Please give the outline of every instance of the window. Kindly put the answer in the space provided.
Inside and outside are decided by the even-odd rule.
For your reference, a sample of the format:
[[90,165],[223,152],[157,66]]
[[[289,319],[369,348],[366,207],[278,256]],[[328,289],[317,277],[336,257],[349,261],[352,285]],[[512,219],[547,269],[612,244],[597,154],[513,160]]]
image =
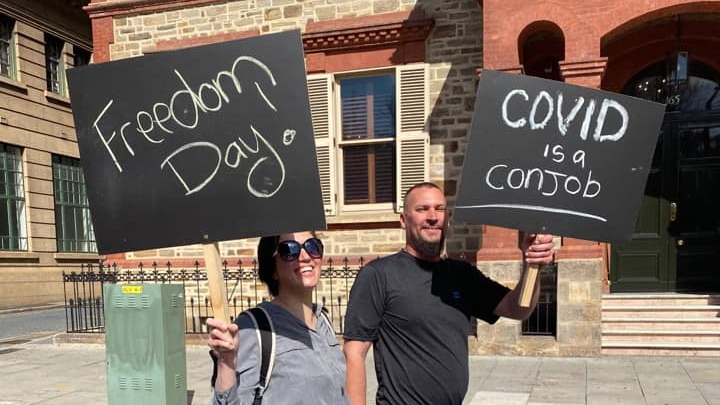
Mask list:
[[74,45],[73,50],[73,66],[75,67],[84,66],[89,64],[91,59],[91,52],[83,48]]
[[320,177],[326,214],[333,215],[344,212],[402,210],[402,194],[412,185],[428,179],[428,149],[429,139],[425,126],[427,115],[427,91],[426,68],[424,64],[413,64],[390,69],[366,72],[347,72],[331,75],[325,74],[311,75],[307,78]]
[[10,78],[15,78],[14,44],[14,31],[15,21],[11,18],[0,14],[0,75]]
[[23,169],[21,154],[21,150],[17,147],[0,143],[0,250],[27,251],[26,209],[25,204]]
[[679,111],[683,112],[698,111],[720,110],[720,73],[704,63],[688,57],[686,53],[681,52],[672,60],[674,64],[667,61],[658,62],[637,73],[623,88],[622,93],[628,95],[666,104],[666,111]]
[[61,40],[49,34],[45,34],[45,53],[46,75],[46,88],[47,90],[57,94],[64,94],[63,73],[64,66],[63,61],[63,52],[64,42]]
[[373,76],[339,79],[341,128],[340,149],[342,155],[343,191],[343,201],[348,204],[389,203],[393,201],[394,189],[395,152],[394,148],[395,134],[396,99],[394,73]]
[[83,173],[78,159],[54,155],[52,164],[55,202],[55,218],[57,245],[58,252],[84,252],[93,253],[97,251],[95,241],[94,232],[90,216],[89,205]]

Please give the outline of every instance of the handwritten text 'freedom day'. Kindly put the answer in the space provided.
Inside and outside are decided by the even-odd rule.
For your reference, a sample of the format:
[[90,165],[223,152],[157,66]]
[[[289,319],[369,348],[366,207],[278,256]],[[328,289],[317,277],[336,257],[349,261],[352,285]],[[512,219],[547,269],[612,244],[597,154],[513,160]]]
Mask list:
[[[183,88],[174,92],[167,103],[157,102],[153,104],[151,111],[138,110],[133,121],[126,121],[120,127],[119,131],[113,130],[108,137],[108,130],[102,126],[103,118],[110,114],[114,100],[110,99],[93,122],[93,128],[104,146],[118,171],[123,173],[123,165],[111,145],[118,135],[125,150],[131,157],[135,157],[135,150],[129,140],[139,136],[152,144],[162,144],[166,139],[165,134],[174,134],[173,125],[191,131],[199,128],[200,115],[219,111],[231,101],[223,83],[228,84],[232,91],[242,94],[243,88],[237,72],[240,64],[248,64],[258,67],[268,78],[272,86],[276,86],[276,81],[272,72],[264,63],[250,56],[241,56],[236,58],[230,70],[218,72],[213,80],[201,84],[194,91],[179,71],[174,70]],[[186,196],[200,191],[212,181],[223,163],[228,167],[233,169],[238,168],[244,159],[255,158],[248,171],[247,189],[254,196],[264,198],[271,197],[281,188],[285,178],[285,166],[276,150],[262,133],[255,126],[250,125],[249,141],[240,136],[225,147],[224,151],[214,143],[207,141],[196,141],[187,143],[170,152],[160,164],[160,170],[168,168],[178,180],[185,190]],[[182,158],[190,150],[207,152],[209,159],[215,159],[215,166],[205,178],[190,185],[181,171],[183,167],[189,172],[196,170],[193,165],[181,165]],[[279,168],[279,178],[272,182],[264,181],[263,184],[272,184],[272,188],[260,190],[253,186],[253,175],[258,166],[272,158]],[[277,113],[277,108],[268,98],[257,81],[253,82],[261,98],[270,109]],[[287,146],[293,143],[296,133],[294,129],[286,129],[283,133],[282,144]]]

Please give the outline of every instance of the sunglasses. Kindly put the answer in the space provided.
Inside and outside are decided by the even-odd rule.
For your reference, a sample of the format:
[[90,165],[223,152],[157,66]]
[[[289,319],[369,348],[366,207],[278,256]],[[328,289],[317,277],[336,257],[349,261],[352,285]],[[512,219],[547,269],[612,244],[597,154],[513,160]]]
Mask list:
[[303,242],[302,244],[294,240],[286,240],[279,243],[277,249],[277,253],[280,259],[286,262],[291,262],[296,260],[299,258],[302,248],[306,251],[311,258],[322,258],[324,247],[322,241],[317,238],[310,238]]

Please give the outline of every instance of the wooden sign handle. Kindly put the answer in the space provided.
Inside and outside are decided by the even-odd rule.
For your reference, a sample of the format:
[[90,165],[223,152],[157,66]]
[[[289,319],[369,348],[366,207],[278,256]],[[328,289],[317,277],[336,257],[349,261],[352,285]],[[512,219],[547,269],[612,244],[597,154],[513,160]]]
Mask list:
[[[525,272],[525,276],[522,283],[520,296],[519,298],[518,305],[525,308],[529,307],[532,300],[533,294],[537,279],[539,271],[539,264],[530,264]],[[537,234],[536,238],[543,236],[541,234]]]
[[203,244],[204,256],[206,267],[209,291],[211,304],[213,311],[213,317],[229,325],[230,319],[227,294],[222,272],[219,248],[217,241],[212,243]]
[[521,288],[521,293],[519,299],[519,305],[526,308],[530,306],[539,270],[539,265],[535,264],[532,264],[527,267]]

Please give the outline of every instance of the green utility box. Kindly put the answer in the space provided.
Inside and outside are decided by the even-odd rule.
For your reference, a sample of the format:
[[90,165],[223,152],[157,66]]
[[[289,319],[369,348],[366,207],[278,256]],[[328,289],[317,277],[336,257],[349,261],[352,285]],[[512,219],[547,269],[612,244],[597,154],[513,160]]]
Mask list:
[[103,290],[104,296],[108,393],[108,405],[187,405],[187,398],[185,336],[184,293],[182,285],[164,284],[106,284]]

